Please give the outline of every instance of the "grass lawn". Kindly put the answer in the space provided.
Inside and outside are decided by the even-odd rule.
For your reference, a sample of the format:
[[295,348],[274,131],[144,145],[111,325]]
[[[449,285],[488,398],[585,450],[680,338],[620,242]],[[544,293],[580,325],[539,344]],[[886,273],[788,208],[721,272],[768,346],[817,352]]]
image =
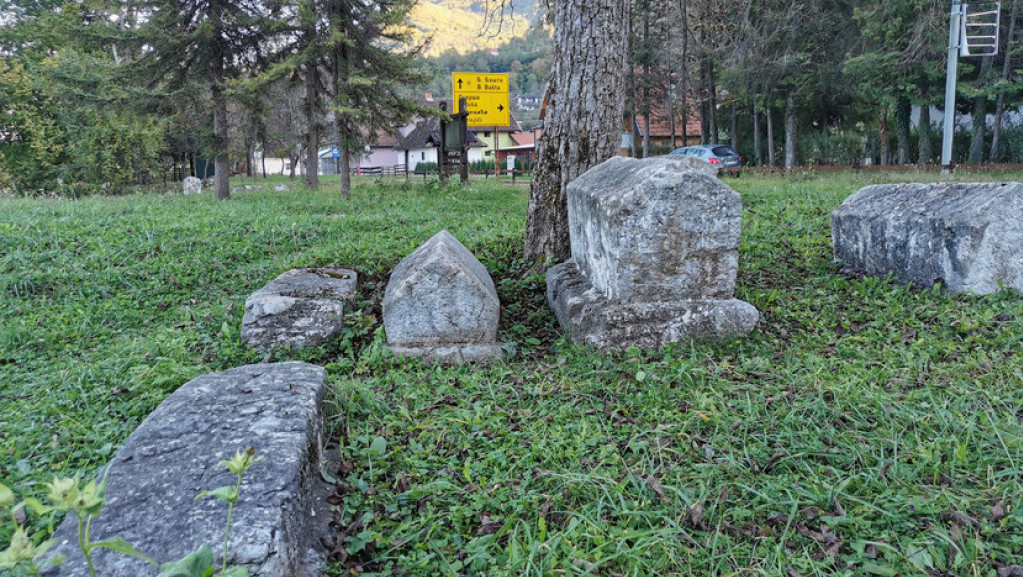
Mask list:
[[[542,277],[525,274],[520,262],[527,189],[476,179],[470,189],[360,181],[350,202],[340,199],[329,182],[321,191],[237,191],[231,200],[155,195],[75,200],[0,198],[0,480],[24,496],[38,496],[52,474],[94,473],[144,417],[177,386],[202,373],[260,361],[237,341],[246,296],[292,266],[341,265],[358,270],[362,299],[343,338],[328,346],[291,357],[324,364],[331,376],[330,425],[340,452],[332,574],[481,575],[961,575],[1003,577],[1023,558],[1023,307],[1015,291],[986,297],[944,296],[928,287],[915,291],[884,279],[843,277],[830,259],[830,211],[863,185],[892,180],[933,180],[937,175],[900,173],[727,179],[744,197],[744,220],[737,297],[756,305],[764,319],[749,339],[604,355],[566,343],[546,307]],[[503,303],[501,338],[516,343],[512,361],[486,369],[437,367],[389,358],[381,347],[379,304],[390,268],[440,228],[447,228],[473,250],[493,274]],[[1015,178],[1019,176],[958,174],[956,180]],[[6,546],[9,528],[0,526],[0,546]]]

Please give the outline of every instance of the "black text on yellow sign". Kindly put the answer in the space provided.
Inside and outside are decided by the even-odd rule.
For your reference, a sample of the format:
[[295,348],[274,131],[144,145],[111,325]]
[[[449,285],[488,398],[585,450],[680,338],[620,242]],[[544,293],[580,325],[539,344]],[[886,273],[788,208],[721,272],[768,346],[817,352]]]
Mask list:
[[452,74],[454,101],[454,108],[456,113],[460,113],[459,104],[459,98],[466,98],[466,111],[468,115],[468,126],[477,127],[510,127],[509,95],[509,79],[507,74],[457,72]]

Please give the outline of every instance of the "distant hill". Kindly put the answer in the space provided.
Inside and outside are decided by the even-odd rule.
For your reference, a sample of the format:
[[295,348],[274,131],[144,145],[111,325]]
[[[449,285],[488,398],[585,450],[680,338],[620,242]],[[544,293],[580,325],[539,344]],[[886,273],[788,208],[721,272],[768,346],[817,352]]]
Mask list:
[[[420,32],[420,39],[431,38],[425,56],[437,56],[447,51],[452,51],[462,54],[475,51],[495,48],[515,37],[524,36],[537,17],[537,0],[514,0],[512,7],[506,10],[502,17],[487,12],[488,2],[484,0],[420,0],[412,14],[412,21]],[[492,8],[498,0],[489,0],[489,4]]]

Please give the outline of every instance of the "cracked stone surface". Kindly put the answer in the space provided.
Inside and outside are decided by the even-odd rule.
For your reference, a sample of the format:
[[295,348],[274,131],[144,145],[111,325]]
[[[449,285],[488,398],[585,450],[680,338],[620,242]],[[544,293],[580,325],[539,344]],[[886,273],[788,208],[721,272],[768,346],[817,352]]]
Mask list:
[[742,208],[740,195],[715,177],[713,167],[696,159],[661,157],[641,160],[615,157],[587,172],[568,185],[569,222],[572,259],[547,271],[548,299],[560,323],[575,341],[588,343],[600,348],[654,348],[672,342],[746,335],[755,327],[760,315],[753,306],[733,298],[737,270]]
[[496,343],[500,304],[493,282],[488,272],[466,247],[446,231],[441,231],[411,253],[393,269],[382,304],[383,319],[388,345],[395,354],[449,363],[476,362],[503,356],[503,349]]
[[[231,527],[228,564],[245,566],[253,577],[318,577],[327,559],[319,540],[328,531],[327,489],[319,478],[322,456],[322,416],[320,407],[325,391],[326,372],[321,367],[299,362],[251,365],[202,376],[180,387],[141,424],[111,461],[106,506],[92,524],[91,541],[121,537],[160,563],[177,560],[207,542],[220,560],[228,506],[214,497],[195,498],[199,493],[235,483],[235,477],[218,463],[233,456],[235,451],[252,445],[261,459],[246,473]],[[83,577],[90,574],[77,547],[77,524],[72,516],[57,529],[55,551],[69,558],[66,567],[46,574],[64,577]],[[107,577],[156,576],[158,569],[137,559],[106,550],[93,552],[98,574]]]
[[879,275],[891,274],[903,281],[925,289],[939,283],[946,293],[991,294],[1004,286],[1023,291],[1023,184],[1016,182],[999,183],[954,183],[873,185],[862,189],[845,200],[832,214],[832,239],[835,258],[843,263],[845,272]]
[[242,339],[255,349],[265,351],[275,347],[285,347],[295,349],[315,347],[337,336],[343,327],[345,304],[355,296],[357,288],[357,274],[352,270],[337,268],[318,268],[314,269],[294,269],[287,271],[253,294],[246,300],[241,332]]

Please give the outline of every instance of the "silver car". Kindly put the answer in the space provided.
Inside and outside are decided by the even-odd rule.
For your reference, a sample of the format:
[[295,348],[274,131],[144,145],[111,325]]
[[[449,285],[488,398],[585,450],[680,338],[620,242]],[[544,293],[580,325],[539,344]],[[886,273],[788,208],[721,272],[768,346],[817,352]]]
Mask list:
[[741,168],[742,164],[742,157],[731,146],[725,145],[700,145],[683,147],[675,150],[670,153],[672,155],[683,155],[692,156],[723,168]]

